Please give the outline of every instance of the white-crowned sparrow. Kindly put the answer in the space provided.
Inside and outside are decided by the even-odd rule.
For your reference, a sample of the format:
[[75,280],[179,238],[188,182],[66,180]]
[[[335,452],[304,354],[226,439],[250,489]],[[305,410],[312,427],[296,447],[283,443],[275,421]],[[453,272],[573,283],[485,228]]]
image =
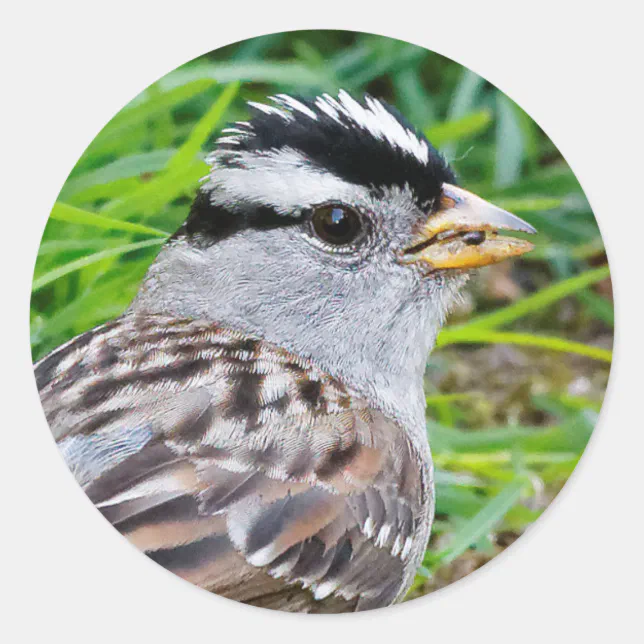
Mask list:
[[359,611],[391,604],[404,595],[423,556],[433,515],[432,464],[426,436],[423,376],[427,355],[469,269],[525,253],[531,244],[496,234],[503,229],[534,232],[531,226],[454,185],[454,175],[436,150],[393,109],[367,96],[361,103],[342,91],[337,99],[325,95],[309,102],[280,94],[271,105],[250,104],[255,118],[224,131],[209,159],[212,169],[184,224],[158,254],[129,310],[122,317],[78,336],[40,361],[34,370],[46,416],[64,458],[89,497],[110,522],[149,557],[180,576],[216,593],[258,606],[301,612]]

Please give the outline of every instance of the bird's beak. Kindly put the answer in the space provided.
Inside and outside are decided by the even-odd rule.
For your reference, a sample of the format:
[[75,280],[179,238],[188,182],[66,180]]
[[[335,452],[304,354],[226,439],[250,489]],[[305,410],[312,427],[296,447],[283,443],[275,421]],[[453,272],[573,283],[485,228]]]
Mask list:
[[443,184],[439,206],[422,226],[404,254],[404,262],[422,264],[431,269],[470,269],[496,263],[508,258],[519,256],[533,249],[534,245],[525,240],[499,235],[498,232],[507,230],[528,233],[537,233],[535,229],[523,220],[463,189],[450,184]]

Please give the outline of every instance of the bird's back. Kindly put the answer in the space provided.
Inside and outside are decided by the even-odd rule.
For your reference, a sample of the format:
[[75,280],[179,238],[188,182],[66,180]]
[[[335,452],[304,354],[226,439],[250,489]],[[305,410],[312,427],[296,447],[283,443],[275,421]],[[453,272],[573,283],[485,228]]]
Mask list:
[[426,458],[413,448],[401,427],[311,363],[262,340],[203,321],[154,316],[128,315],[81,335],[37,363],[36,376],[46,417],[66,462],[94,504],[117,529],[155,561],[189,581],[224,596],[260,606],[296,612],[340,612],[369,609],[389,604],[402,596],[412,578],[426,544],[432,501]]

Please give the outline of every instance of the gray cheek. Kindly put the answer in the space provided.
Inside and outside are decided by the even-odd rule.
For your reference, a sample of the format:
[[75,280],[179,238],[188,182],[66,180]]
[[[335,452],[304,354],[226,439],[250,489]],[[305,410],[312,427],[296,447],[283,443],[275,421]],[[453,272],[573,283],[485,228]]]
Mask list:
[[338,267],[333,257],[325,256],[298,237],[302,232],[295,227],[260,231],[247,230],[205,250],[196,250],[187,244],[165,248],[150,272],[132,310],[202,318],[262,337],[284,348],[312,359],[323,369],[380,403],[379,407],[394,417],[404,417],[422,428],[423,409],[422,376],[427,356],[457,289],[458,281],[425,279],[407,266],[401,266],[385,247],[380,255],[353,270]]

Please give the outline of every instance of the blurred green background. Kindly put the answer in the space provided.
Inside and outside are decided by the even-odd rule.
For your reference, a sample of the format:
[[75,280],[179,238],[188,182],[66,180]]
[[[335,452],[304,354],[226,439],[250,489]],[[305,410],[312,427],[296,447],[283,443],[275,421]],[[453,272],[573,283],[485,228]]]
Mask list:
[[595,425],[609,373],[613,328],[612,290],[601,237],[590,207],[574,175],[548,137],[514,102],[479,76],[448,59],[407,43],[372,35],[337,31],[302,31],[263,36],[213,51],[171,72],[136,97],[111,120],[90,144],[63,186],[44,233],[35,270],[31,308],[31,335],[34,360],[76,335],[123,312],[164,239],[184,221],[200,179],[208,173],[203,157],[226,122],[247,118],[246,100],[264,101],[268,95],[283,92],[306,96],[345,89],[357,96],[366,91],[397,106],[449,158],[463,186],[526,219],[540,230],[535,251],[522,259],[481,270],[440,337],[427,369],[428,430],[436,464],[437,514],[430,545],[409,597],[425,594],[470,573],[508,546],[536,519],[565,483],[578,461]]

